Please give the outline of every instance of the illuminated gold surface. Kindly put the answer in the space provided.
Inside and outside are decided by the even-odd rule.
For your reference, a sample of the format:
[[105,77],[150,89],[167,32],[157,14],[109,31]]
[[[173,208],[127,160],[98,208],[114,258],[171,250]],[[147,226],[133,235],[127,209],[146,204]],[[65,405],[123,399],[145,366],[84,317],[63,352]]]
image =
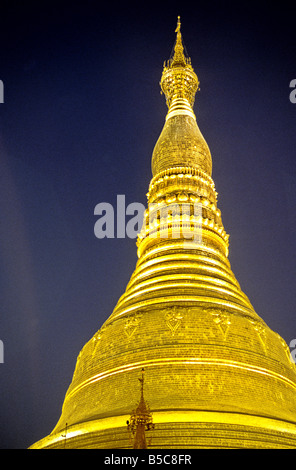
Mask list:
[[210,175],[212,170],[212,162],[209,148],[198,127],[193,109],[195,95],[198,89],[199,83],[198,79],[192,67],[190,58],[186,58],[184,54],[180,29],[180,21],[176,29],[177,35],[173,58],[165,63],[160,85],[162,90],[166,97],[166,101],[169,109],[164,127],[154,149],[152,157],[152,173],[154,177],[161,172],[170,168],[179,166],[184,167],[195,168],[201,170]]
[[[270,329],[254,310],[248,298],[242,291],[231,269],[228,259],[228,237],[222,224],[214,183],[211,177],[211,154],[198,128],[192,108],[198,81],[189,61],[184,55],[179,22],[174,57],[165,65],[161,85],[166,97],[169,109],[164,128],[153,152],[152,163],[153,177],[149,186],[148,203],[142,230],[138,237],[138,262],[124,293],[119,300],[111,316],[83,348],[79,355],[71,384],[66,394],[61,417],[51,434],[35,444],[31,448],[131,448],[126,423],[138,400],[138,380],[141,369],[145,367],[145,397],[149,403],[156,429],[151,432],[151,448],[296,448],[296,368],[290,357],[289,348],[281,337]],[[160,209],[168,204],[184,204],[188,204],[185,215],[173,212],[161,214]],[[188,233],[199,234],[195,240],[188,239]],[[198,215],[193,211],[196,202],[201,210]],[[184,229],[176,238],[174,229]],[[167,238],[161,237],[168,226]]]

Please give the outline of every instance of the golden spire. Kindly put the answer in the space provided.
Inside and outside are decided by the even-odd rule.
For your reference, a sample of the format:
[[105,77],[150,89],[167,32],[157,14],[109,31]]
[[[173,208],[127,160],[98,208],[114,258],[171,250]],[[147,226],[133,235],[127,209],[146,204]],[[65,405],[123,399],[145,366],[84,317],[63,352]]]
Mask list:
[[134,435],[133,449],[147,449],[147,444],[145,431],[150,431],[148,430],[154,429],[152,418],[149,407],[144,398],[144,368],[142,368],[142,376],[139,380],[141,384],[141,395],[139,403],[136,409],[132,414],[129,421],[127,421],[128,430]]
[[199,88],[199,80],[191,64],[191,59],[185,56],[181,33],[181,26],[180,17],[178,17],[177,27],[175,31],[177,35],[172,58],[165,62],[160,84],[162,92],[165,94],[168,111],[164,128],[155,146],[152,157],[152,170],[153,176],[172,167],[189,167],[198,169],[204,171],[207,175],[211,176],[212,166],[211,154],[209,148],[198,127],[193,109],[196,93]]
[[174,55],[171,63],[171,67],[172,66],[180,65],[185,67],[187,62],[184,54],[184,49],[182,41],[181,29],[181,25],[180,16],[178,16],[178,18],[177,27],[175,31],[177,34],[176,41],[174,49]]
[[[170,108],[173,98],[182,98],[188,101],[189,107],[193,107],[196,92],[197,92],[199,85],[198,79],[191,65],[191,59],[186,57],[184,53],[184,48],[182,40],[180,16],[178,18],[177,27],[175,31],[177,34],[174,49],[173,57],[164,63],[164,67],[160,85],[166,97],[168,106]],[[189,110],[189,114],[195,119],[194,113]]]

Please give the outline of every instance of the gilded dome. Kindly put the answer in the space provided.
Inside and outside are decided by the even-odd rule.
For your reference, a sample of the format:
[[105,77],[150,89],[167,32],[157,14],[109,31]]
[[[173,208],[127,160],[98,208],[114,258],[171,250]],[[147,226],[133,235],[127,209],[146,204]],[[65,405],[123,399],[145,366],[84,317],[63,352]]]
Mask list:
[[174,167],[191,167],[200,169],[211,176],[212,168],[212,161],[210,151],[208,146],[200,131],[195,119],[186,114],[179,114],[171,117],[167,120],[159,138],[155,146],[152,157],[152,172],[154,176],[164,170]]

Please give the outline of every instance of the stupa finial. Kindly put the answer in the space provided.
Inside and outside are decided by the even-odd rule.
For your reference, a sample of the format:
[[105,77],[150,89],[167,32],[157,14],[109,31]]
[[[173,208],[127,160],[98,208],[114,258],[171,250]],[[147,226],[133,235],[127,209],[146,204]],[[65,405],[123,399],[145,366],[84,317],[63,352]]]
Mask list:
[[177,28],[176,28],[175,32],[178,32],[176,33],[180,32],[181,26],[180,16],[178,16],[177,24]]
[[184,54],[184,49],[182,40],[181,29],[181,23],[180,16],[178,16],[177,25],[177,27],[175,31],[177,34],[176,41],[174,49],[174,55],[171,64],[171,66],[177,65],[180,66],[186,66],[187,62],[186,58]]
[[[199,82],[197,77],[191,64],[191,59],[185,54],[181,31],[181,23],[180,16],[178,16],[177,25],[175,31],[177,34],[173,50],[169,60],[165,62],[160,84],[162,91],[165,95],[169,111],[166,118],[167,119],[177,114],[185,114],[189,115],[194,119],[196,119],[192,108],[194,103],[196,93],[199,88]],[[177,108],[172,109],[171,106],[176,98],[178,101]]]

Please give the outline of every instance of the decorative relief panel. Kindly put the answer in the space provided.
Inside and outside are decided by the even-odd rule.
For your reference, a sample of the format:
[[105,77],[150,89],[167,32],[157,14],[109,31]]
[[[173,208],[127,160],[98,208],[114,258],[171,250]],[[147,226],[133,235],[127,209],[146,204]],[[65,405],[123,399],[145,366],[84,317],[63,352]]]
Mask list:
[[181,309],[177,307],[173,307],[165,310],[165,318],[166,324],[170,330],[173,336],[174,336],[177,330],[180,326],[183,318],[182,311],[184,309]]
[[250,320],[250,322],[253,326],[256,332],[261,343],[263,349],[265,354],[267,351],[267,346],[266,337],[267,335],[266,328],[261,322],[254,320]]
[[124,331],[129,341],[131,339],[135,332],[141,320],[142,315],[139,311],[136,315],[129,316],[126,320],[124,324]]
[[220,310],[213,310],[209,312],[213,317],[214,322],[216,323],[222,333],[224,341],[226,338],[229,328],[231,324],[230,318],[230,314],[226,311]]
[[97,352],[97,350],[99,346],[104,332],[106,327],[103,326],[100,330],[98,330],[96,334],[93,337],[91,341],[92,341],[92,353],[91,351],[92,356],[95,356]]

